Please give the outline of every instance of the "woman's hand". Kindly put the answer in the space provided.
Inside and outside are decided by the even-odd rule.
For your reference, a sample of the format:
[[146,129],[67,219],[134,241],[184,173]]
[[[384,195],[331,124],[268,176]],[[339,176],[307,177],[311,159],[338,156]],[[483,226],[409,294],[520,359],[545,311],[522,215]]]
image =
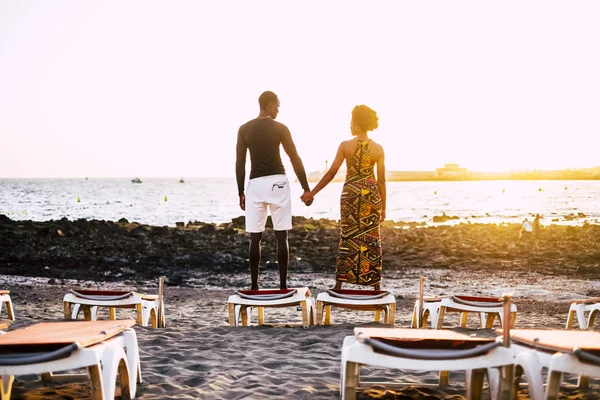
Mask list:
[[384,209],[382,209],[380,216],[380,222],[383,222],[385,220],[386,216],[386,210]]
[[303,193],[300,199],[305,205],[309,206],[313,203],[314,199],[314,195],[309,191],[307,191]]

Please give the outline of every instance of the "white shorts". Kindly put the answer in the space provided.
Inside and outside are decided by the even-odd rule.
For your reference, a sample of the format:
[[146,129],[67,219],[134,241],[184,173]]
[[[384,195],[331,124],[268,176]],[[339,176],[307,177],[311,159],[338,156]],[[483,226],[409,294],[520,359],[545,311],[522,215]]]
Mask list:
[[245,222],[246,226],[246,231],[252,233],[264,232],[268,213],[268,208],[270,208],[274,229],[278,231],[291,230],[292,226],[291,195],[289,182],[286,175],[270,175],[249,180],[247,189],[245,202],[246,216]]

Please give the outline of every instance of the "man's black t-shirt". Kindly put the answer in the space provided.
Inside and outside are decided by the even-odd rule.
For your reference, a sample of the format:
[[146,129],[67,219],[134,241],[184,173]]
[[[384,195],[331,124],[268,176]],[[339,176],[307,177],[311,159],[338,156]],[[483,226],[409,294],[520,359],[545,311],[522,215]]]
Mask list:
[[245,169],[247,149],[250,151],[251,166],[250,179],[272,175],[285,174],[285,170],[281,160],[280,151],[281,144],[289,157],[299,182],[304,190],[309,190],[305,171],[301,160],[297,152],[289,130],[285,125],[270,118],[256,118],[239,127],[236,150],[236,174],[239,194],[243,195],[244,191]]

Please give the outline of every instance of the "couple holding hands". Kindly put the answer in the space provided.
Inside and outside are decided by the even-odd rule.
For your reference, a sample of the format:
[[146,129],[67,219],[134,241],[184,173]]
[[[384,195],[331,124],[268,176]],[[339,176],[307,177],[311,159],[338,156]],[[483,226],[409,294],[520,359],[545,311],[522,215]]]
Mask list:
[[[383,147],[370,139],[368,133],[378,127],[378,118],[375,111],[364,105],[353,107],[350,129],[353,138],[342,142],[338,148],[335,158],[329,169],[313,189],[309,188],[303,164],[297,152],[289,129],[282,123],[275,121],[279,111],[280,102],[276,94],[268,90],[259,96],[260,113],[258,117],[239,127],[236,149],[236,174],[240,206],[245,212],[246,231],[251,235],[249,253],[251,276],[251,290],[257,290],[262,236],[270,208],[277,244],[277,256],[280,278],[280,289],[287,289],[287,272],[289,260],[289,251],[287,231],[292,229],[292,218],[290,188],[280,156],[281,145],[289,157],[296,175],[304,191],[301,199],[307,206],[311,205],[316,194],[324,188],[335,176],[345,160],[347,172],[340,200],[340,224],[341,232],[336,263],[336,278],[335,289],[340,289],[343,283],[371,286],[376,290],[380,289],[382,266],[382,256],[380,232],[380,223],[385,219],[386,199],[385,160]],[[246,157],[250,151],[251,170],[247,188],[244,192]]]

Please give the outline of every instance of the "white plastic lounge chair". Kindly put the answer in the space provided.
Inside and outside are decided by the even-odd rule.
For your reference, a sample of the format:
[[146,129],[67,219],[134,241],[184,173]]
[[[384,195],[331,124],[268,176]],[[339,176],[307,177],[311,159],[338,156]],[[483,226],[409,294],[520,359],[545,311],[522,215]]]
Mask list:
[[[516,382],[519,382],[523,373],[525,374],[529,389],[529,394],[532,400],[557,399],[562,379],[563,373],[575,374],[585,377],[593,376],[600,377],[600,332],[576,330],[563,331],[557,330],[515,329],[511,333],[512,344],[511,348],[515,355],[515,362]],[[544,389],[542,368],[547,368],[547,381]]]
[[63,297],[64,307],[64,319],[77,319],[79,312],[82,311],[86,320],[97,320],[98,307],[104,307],[109,309],[109,319],[116,320],[116,308],[128,308],[137,310],[137,323],[145,327],[151,319],[152,327],[156,328],[160,326],[164,326],[164,313],[162,313],[163,318],[158,319],[159,308],[164,310],[164,306],[158,295],[151,295],[138,293],[131,291],[80,290],[72,290]]
[[[504,314],[502,301],[496,297],[466,296],[445,296],[428,298],[424,298],[422,307],[421,318],[421,327],[426,327],[428,317],[431,317],[431,327],[435,329],[442,329],[444,317],[446,313],[455,312],[461,312],[461,327],[466,327],[467,319],[469,313],[478,313],[481,328],[492,328],[495,317],[499,318],[500,325],[503,325],[503,318]],[[412,321],[412,327],[417,328],[420,304],[420,302],[418,299],[415,304]],[[511,327],[514,326],[517,314],[517,305],[511,304],[510,312],[511,316]]]
[[73,380],[81,375],[53,375],[51,373],[87,367],[88,374],[84,377],[90,378],[93,400],[114,400],[117,375],[120,377],[121,399],[131,399],[135,397],[137,382],[141,383],[141,377],[137,339],[135,332],[131,327],[136,324],[134,320],[120,320],[118,321],[82,321],[41,323],[9,332],[0,336],[0,387],[2,400],[9,400],[15,375],[42,374],[42,379]]
[[14,312],[10,296],[10,291],[6,290],[0,290],[0,314],[4,305],[5,305],[7,310],[8,318],[10,320],[14,321],[15,319]]
[[317,324],[331,325],[331,308],[335,307],[354,310],[365,311],[375,311],[375,317],[374,321],[379,322],[383,312],[383,323],[387,324],[394,325],[395,321],[395,317],[396,299],[390,292],[386,291],[358,290],[337,290],[331,289],[326,292],[320,293],[317,297]]
[[[591,298],[580,300],[575,300],[571,303],[566,324],[566,329],[571,329],[574,321],[574,317],[577,316],[578,325],[580,329],[587,329],[593,327],[596,316],[600,313],[600,296],[595,298]],[[585,313],[590,313],[586,319]]]
[[[475,337],[471,335],[445,330],[366,328],[354,328],[355,336],[349,336],[345,338],[342,350],[341,381],[341,399],[355,400],[356,391],[360,386],[360,369],[361,365],[397,369],[427,371],[448,370],[465,370],[467,378],[466,387],[468,399],[480,399],[482,395],[484,375],[488,369],[506,368],[501,376],[508,377],[494,386],[493,398],[511,399],[514,356],[510,349],[503,346],[503,337]],[[392,384],[379,382],[374,384],[390,387]],[[508,344],[508,336],[504,340]]]
[[303,327],[306,328],[315,323],[315,310],[314,301],[308,288],[303,286],[301,288],[281,290],[269,289],[263,289],[256,291],[247,291],[241,290],[236,292],[228,298],[229,322],[231,326],[239,326],[241,321],[241,326],[249,326],[251,321],[251,311],[254,306],[258,311],[258,325],[264,324],[264,308],[296,307],[300,306],[302,310]]

